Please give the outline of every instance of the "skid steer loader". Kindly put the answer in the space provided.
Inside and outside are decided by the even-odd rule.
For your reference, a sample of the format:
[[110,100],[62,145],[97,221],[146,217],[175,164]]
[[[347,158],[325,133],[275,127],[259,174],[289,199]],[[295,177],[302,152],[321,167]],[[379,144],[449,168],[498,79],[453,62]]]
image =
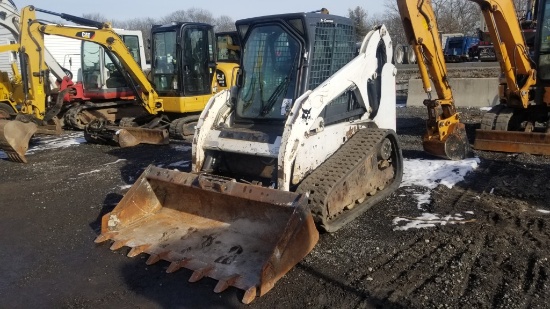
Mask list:
[[236,24],[242,45],[241,64],[236,88],[214,95],[200,116],[193,142],[192,174],[149,166],[114,209],[103,217],[101,232],[95,242],[113,241],[111,249],[115,250],[125,246],[132,248],[128,255],[149,254],[148,264],[163,260],[170,262],[168,273],[184,267],[192,270],[191,282],[207,277],[219,280],[214,292],[220,292],[231,286],[244,290],[243,302],[248,303],[269,291],[279,279],[306,255],[316,244],[319,235],[313,222],[322,230],[332,233],[396,190],[402,178],[402,156],[395,132],[395,67],[391,64],[392,44],[385,27],[381,26],[367,33],[357,56],[353,24],[348,18],[318,13],[294,13],[238,20]]

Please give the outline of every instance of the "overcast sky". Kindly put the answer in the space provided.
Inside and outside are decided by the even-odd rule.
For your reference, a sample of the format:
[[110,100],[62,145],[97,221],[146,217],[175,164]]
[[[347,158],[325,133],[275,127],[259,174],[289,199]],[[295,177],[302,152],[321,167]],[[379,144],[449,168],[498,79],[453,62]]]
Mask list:
[[[211,12],[214,16],[227,15],[236,20],[244,18],[266,15],[295,12],[304,12],[317,10],[326,7],[333,14],[347,16],[348,9],[360,6],[371,15],[384,12],[383,0],[343,0],[335,1],[323,0],[319,1],[307,0],[277,0],[273,1],[251,0],[228,1],[216,0],[197,1],[155,0],[151,1],[139,0],[93,0],[89,1],[69,0],[13,0],[20,10],[24,6],[31,5],[46,10],[80,16],[85,13],[99,13],[108,18],[119,20],[125,20],[140,17],[160,18],[178,10],[186,10],[193,7],[205,9]],[[52,17],[52,21],[60,19]]]

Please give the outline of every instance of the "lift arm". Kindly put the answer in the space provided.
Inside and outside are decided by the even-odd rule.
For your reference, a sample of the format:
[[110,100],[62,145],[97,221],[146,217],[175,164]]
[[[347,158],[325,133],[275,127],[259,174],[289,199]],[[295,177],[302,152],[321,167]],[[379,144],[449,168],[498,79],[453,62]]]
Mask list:
[[503,97],[509,107],[518,107],[527,108],[529,104],[529,89],[536,84],[536,70],[532,67],[525,41],[521,29],[512,0],[469,0],[478,4],[481,9],[490,34],[498,61],[506,80],[507,88],[504,92]]
[[[108,23],[102,23],[66,14],[60,14],[40,9],[36,9],[32,6],[28,6],[22,9],[21,18],[21,33],[28,34],[21,37],[21,46],[31,63],[30,67],[33,68],[29,77],[34,89],[41,89],[37,85],[44,82],[44,75],[45,65],[43,61],[41,52],[44,48],[44,35],[54,35],[97,43],[106,49],[106,51],[112,53],[120,62],[125,71],[139,85],[139,91],[137,91],[144,107],[149,114],[156,114],[163,111],[162,99],[159,98],[156,92],[139,65],[134,59],[124,43]],[[65,19],[96,28],[78,27],[48,24],[43,24],[36,19],[36,11],[59,16]]]
[[[439,37],[435,15],[430,0],[398,0],[397,3],[407,39],[415,53],[425,92],[429,95],[424,102],[428,110],[427,130],[423,138],[423,146],[425,151],[431,154],[455,160],[462,159],[467,155],[469,147],[464,128],[464,124],[460,123],[459,116],[455,108],[453,96],[448,80],[444,56]],[[437,99],[432,99],[432,90],[430,82],[430,76],[437,94]]]

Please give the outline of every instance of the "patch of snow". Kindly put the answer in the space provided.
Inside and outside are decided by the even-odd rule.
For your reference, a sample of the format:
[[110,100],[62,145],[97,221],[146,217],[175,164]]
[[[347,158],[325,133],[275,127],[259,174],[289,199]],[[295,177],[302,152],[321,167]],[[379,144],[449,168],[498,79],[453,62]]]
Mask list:
[[465,211],[466,214],[469,214],[474,215],[474,211]]
[[[32,138],[29,143],[29,148],[26,153],[26,155],[36,153],[34,152],[59,148],[63,148],[84,143],[86,143],[83,132],[72,132],[68,133],[65,133],[59,136],[37,136]],[[0,150],[0,159],[7,159],[6,153]]]
[[548,210],[541,209],[537,209],[537,213],[538,212],[545,214],[550,214],[550,211]]
[[132,187],[133,184],[127,184],[129,185],[125,185],[119,186],[120,191],[121,190],[126,190]]
[[188,167],[190,163],[190,161],[188,160],[181,160],[183,161],[178,161],[170,164],[166,166],[168,167]]
[[460,161],[442,160],[404,159],[404,172],[401,187],[405,187],[418,186],[428,188],[428,192],[419,192],[413,191],[413,195],[417,197],[417,205],[420,210],[423,204],[429,204],[431,197],[431,190],[441,184],[451,188],[457,183],[463,180],[466,174],[476,169],[480,162],[480,158],[469,158]]
[[438,225],[457,224],[457,223],[462,224],[466,223],[466,222],[462,215],[458,214],[454,216],[449,215],[441,216],[436,214],[428,213],[423,213],[420,217],[412,218],[407,218],[397,217],[393,219],[394,231],[405,231],[411,229],[419,229],[423,228],[434,227]]
[[126,161],[128,160],[125,159],[119,159],[114,162],[106,163],[103,165],[111,165]]
[[488,111],[492,109],[492,107],[488,106],[490,107],[480,107],[480,110],[483,111]]
[[184,145],[171,145],[171,147],[172,147],[179,151],[185,152],[190,151],[192,150],[192,146]]
[[80,173],[77,175],[80,176],[90,174],[99,172],[102,170],[96,169],[98,170],[93,170],[88,172]]
[[68,147],[74,145],[78,145],[86,142],[83,132],[72,132],[70,133],[63,134],[60,136],[47,136],[36,138],[31,139],[30,144],[29,151],[28,149],[27,154],[33,153],[37,151],[41,151],[45,150]]

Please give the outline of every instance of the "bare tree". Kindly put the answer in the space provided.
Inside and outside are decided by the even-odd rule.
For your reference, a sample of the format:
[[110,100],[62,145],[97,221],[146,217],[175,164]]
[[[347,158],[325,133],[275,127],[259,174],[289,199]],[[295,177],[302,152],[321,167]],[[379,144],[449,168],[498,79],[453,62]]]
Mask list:
[[222,15],[216,19],[214,23],[216,32],[231,31],[232,31],[236,30],[235,25],[235,21],[230,17],[226,15]]
[[112,24],[116,22],[115,20],[107,18],[103,14],[99,13],[86,13],[81,15],[83,16],[81,17],[88,19],[100,22],[108,22]]
[[355,27],[356,42],[357,41],[359,41],[368,33],[369,29],[367,24],[368,12],[363,9],[362,7],[358,6],[353,9],[349,9],[348,12],[348,17],[352,20]]

